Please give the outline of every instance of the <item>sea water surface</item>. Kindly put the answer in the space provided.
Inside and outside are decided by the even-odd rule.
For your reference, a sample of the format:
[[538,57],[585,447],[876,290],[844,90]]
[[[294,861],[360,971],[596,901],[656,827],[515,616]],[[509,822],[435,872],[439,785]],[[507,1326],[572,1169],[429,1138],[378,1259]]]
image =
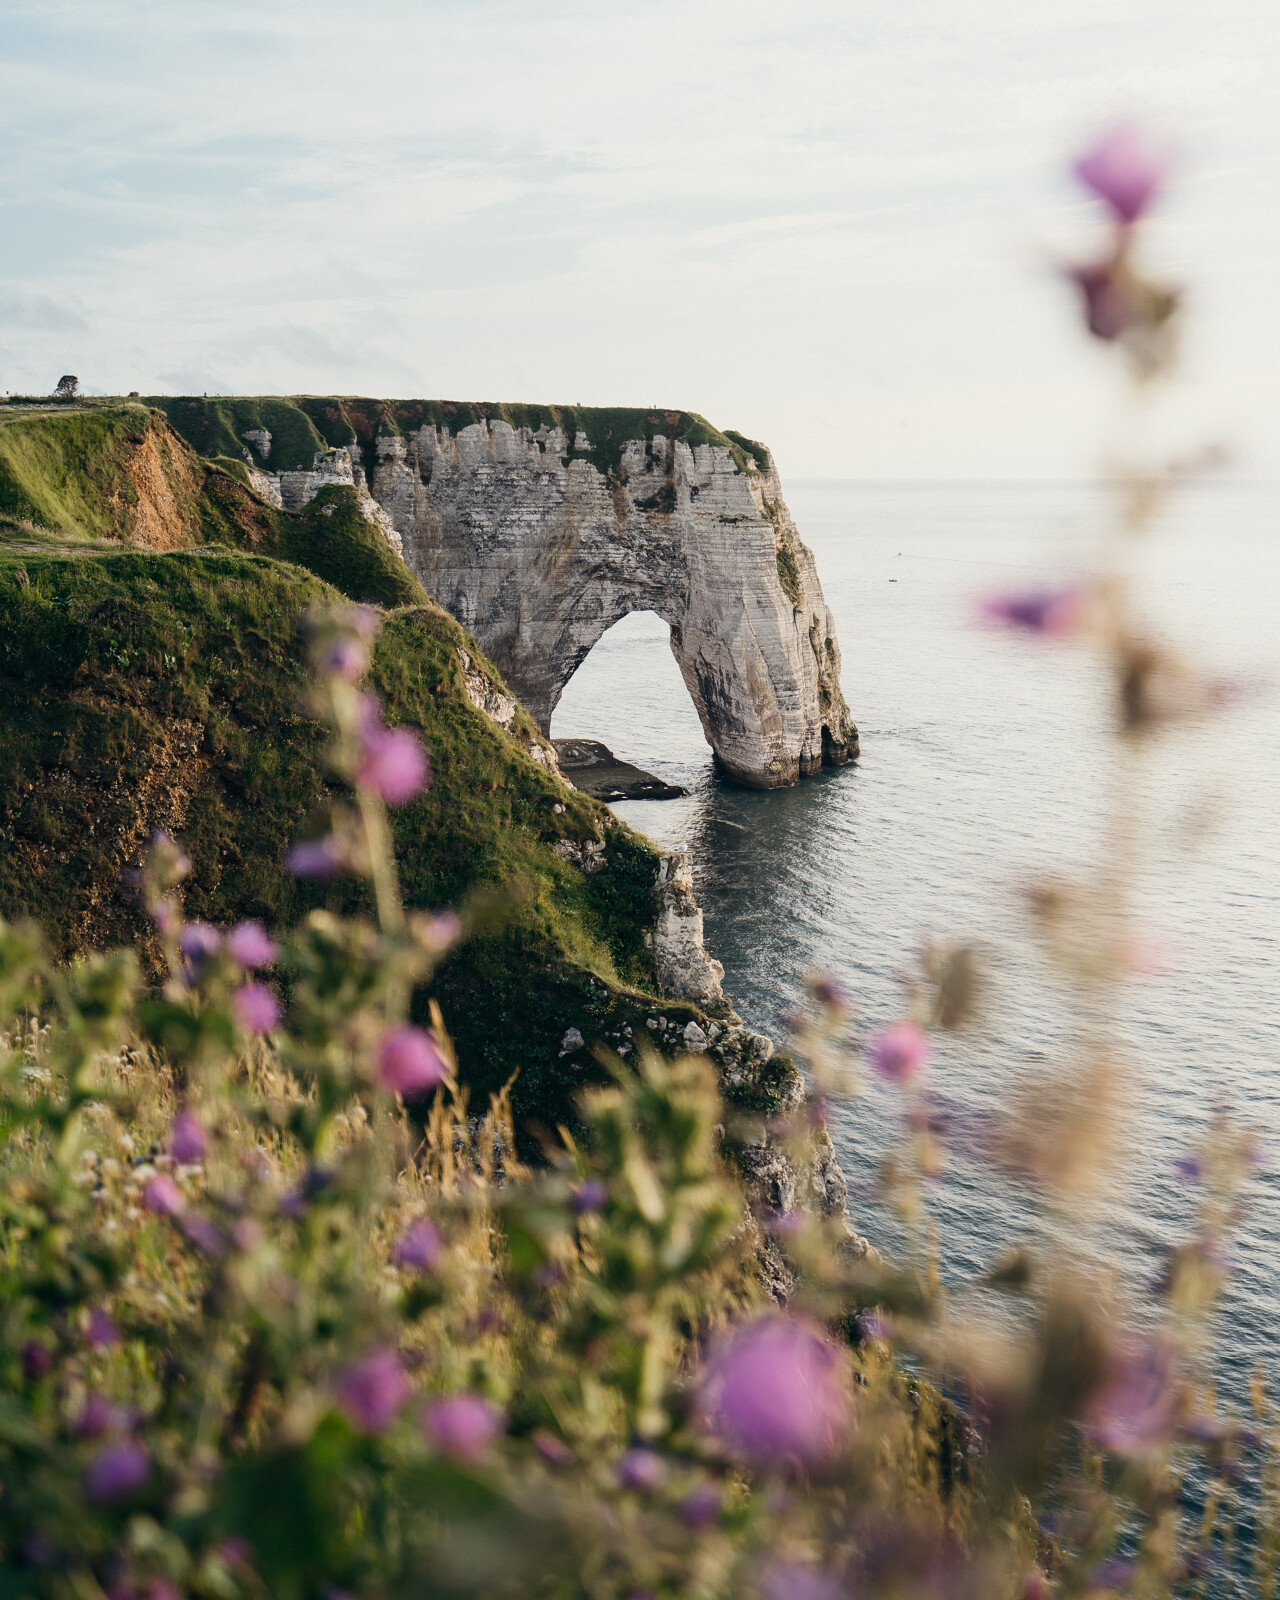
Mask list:
[[[690,791],[682,801],[618,803],[616,811],[662,846],[688,848],[710,949],[726,966],[725,988],[746,1020],[786,1045],[785,1017],[802,997],[804,973],[825,970],[847,981],[862,1035],[901,1016],[901,979],[926,939],[979,942],[992,979],[981,1030],[938,1041],[929,1077],[964,1122],[1009,1102],[1028,1071],[1069,1061],[1070,1004],[1041,958],[1022,889],[1036,875],[1087,870],[1108,808],[1115,753],[1105,675],[1077,646],[992,634],[973,621],[980,597],[1079,574],[1099,547],[1111,508],[1101,491],[1080,485],[791,484],[787,500],[816,561],[842,646],[844,692],[861,731],[861,760],[776,792],[749,792],[721,781],[669,649],[667,627],[649,612],[624,619],[600,642],[568,687],[552,722],[556,737],[587,736]],[[1175,1160],[1195,1149],[1215,1106],[1226,1101],[1260,1134],[1265,1152],[1218,1319],[1223,1390],[1241,1400],[1255,1366],[1280,1383],[1280,679],[1280,487],[1220,483],[1188,489],[1142,548],[1144,607],[1164,634],[1214,670],[1258,685],[1227,711],[1162,741],[1144,788],[1143,911],[1158,971],[1133,988],[1124,1024],[1138,1089],[1117,1120],[1123,1157],[1113,1193],[1067,1219],[1078,1245],[1140,1308],[1171,1246],[1193,1233],[1197,1193],[1176,1175]],[[958,1288],[1036,1230],[1035,1199],[960,1141],[930,1199],[945,1277]],[[902,1132],[894,1093],[874,1083],[833,1115],[832,1133],[849,1181],[854,1225],[889,1252],[903,1248],[901,1224],[877,1193],[876,1170]]]

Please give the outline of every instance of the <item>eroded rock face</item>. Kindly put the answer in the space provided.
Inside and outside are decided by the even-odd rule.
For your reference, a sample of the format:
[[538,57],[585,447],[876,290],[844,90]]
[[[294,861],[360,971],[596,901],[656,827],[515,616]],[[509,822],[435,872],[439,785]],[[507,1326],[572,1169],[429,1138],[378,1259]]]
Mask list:
[[[398,555],[403,555],[401,538],[392,520],[369,492],[364,471],[354,447],[317,452],[310,469],[269,474],[256,466],[246,451],[247,469],[253,488],[272,505],[291,511],[302,509],[325,487],[332,484],[351,486],[356,490],[360,507],[365,519],[380,529]],[[264,456],[270,450],[271,436],[265,429],[248,430],[244,435]]]
[[[703,915],[694,897],[690,863],[686,853],[678,852],[661,856],[656,885],[657,913],[653,927],[644,937],[653,954],[660,992],[693,1002],[711,1014],[727,1014],[731,1009],[722,992],[724,969],[704,948]],[[695,1041],[686,1038],[686,1045],[692,1048]]]
[[780,786],[857,754],[857,733],[839,687],[840,652],[813,561],[788,514],[771,457],[764,470],[745,470],[721,444],[688,445],[662,436],[628,441],[616,462],[596,463],[585,434],[570,442],[558,427],[519,428],[495,417],[452,432],[429,425],[408,436],[379,436],[369,489],[399,535],[407,564],[477,640],[545,731],[568,679],[609,627],[632,611],[651,609],[670,624],[672,648],[716,756],[727,775],[756,787]]

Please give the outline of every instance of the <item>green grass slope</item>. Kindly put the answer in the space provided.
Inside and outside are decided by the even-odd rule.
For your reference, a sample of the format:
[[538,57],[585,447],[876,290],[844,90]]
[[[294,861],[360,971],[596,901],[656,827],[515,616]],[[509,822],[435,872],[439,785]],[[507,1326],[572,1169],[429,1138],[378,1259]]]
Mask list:
[[[428,598],[379,534],[360,516],[353,491],[334,485],[297,516],[264,507],[241,482],[172,441],[184,495],[183,547],[155,549],[128,535],[128,511],[98,516],[92,486],[112,498],[111,461],[124,476],[141,425],[168,449],[166,423],[135,408],[130,416],[33,413],[10,435],[2,482],[13,484],[18,460],[30,489],[0,512],[0,917],[36,916],[60,956],[149,934],[119,880],[161,826],[184,839],[194,867],[186,889],[187,913],[221,924],[249,915],[279,926],[324,903],[346,910],[362,902],[360,886],[299,884],[280,865],[285,848],[332,799],[322,774],[323,732],[300,709],[305,679],[298,624],[309,607],[355,597],[387,608],[371,676],[391,722],[419,727],[434,764],[431,790],[394,817],[406,900],[415,907],[457,906],[479,892],[511,903],[447,961],[433,982],[468,1080],[478,1092],[501,1086],[517,1067],[516,1110],[544,1122],[563,1115],[582,1080],[583,1054],[560,1056],[564,1031],[577,1026],[587,1040],[617,1040],[653,1013],[653,971],[642,933],[651,922],[655,853],[647,843],[528,757],[520,741],[534,731],[521,713],[512,736],[493,725],[467,698],[458,649],[484,660],[462,628]],[[587,876],[559,858],[554,845],[605,839],[604,868]],[[664,1015],[695,1016],[694,1008],[663,1000]],[[80,431],[78,448],[65,441],[68,420]]]

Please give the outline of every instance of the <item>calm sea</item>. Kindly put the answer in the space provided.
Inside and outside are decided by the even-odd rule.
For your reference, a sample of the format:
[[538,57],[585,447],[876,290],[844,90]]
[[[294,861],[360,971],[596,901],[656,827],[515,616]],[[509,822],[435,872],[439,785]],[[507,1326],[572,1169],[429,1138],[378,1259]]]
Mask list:
[[[617,812],[660,844],[689,849],[710,949],[726,966],[726,987],[747,1021],[782,1041],[806,971],[827,970],[846,979],[866,1031],[899,1016],[899,979],[925,938],[978,941],[987,953],[993,989],[981,1033],[941,1040],[930,1070],[934,1087],[966,1122],[1007,1101],[1025,1072],[1066,1058],[1067,1000],[1041,962],[1019,890],[1034,874],[1082,869],[1094,853],[1113,757],[1104,679],[1077,649],[994,635],[972,625],[976,598],[1081,571],[1102,537],[1108,506],[1098,491],[1078,486],[794,484],[787,496],[838,622],[845,693],[862,733],[861,761],[783,791],[756,794],[720,782],[660,622],[651,612],[626,618],[601,641],[568,688],[553,721],[556,736],[589,736],[690,791],[683,801],[619,803]],[[1262,680],[1265,690],[1210,723],[1167,740],[1146,783],[1147,839],[1142,871],[1146,924],[1163,954],[1163,974],[1135,986],[1125,1028],[1139,1071],[1139,1090],[1123,1121],[1124,1173],[1104,1206],[1072,1215],[1079,1245],[1138,1297],[1158,1275],[1166,1250],[1193,1230],[1195,1193],[1175,1177],[1174,1159],[1194,1148],[1216,1103],[1229,1101],[1271,1147],[1237,1246],[1221,1319],[1224,1388],[1240,1397],[1256,1364],[1280,1381],[1280,996],[1276,995],[1280,943],[1280,488],[1207,484],[1187,492],[1143,550],[1143,596],[1154,623],[1218,671]],[[1032,1198],[960,1148],[932,1196],[946,1276],[957,1288],[1034,1229]],[[875,1085],[836,1115],[832,1131],[850,1182],[853,1223],[890,1252],[903,1244],[900,1225],[876,1196],[876,1167],[899,1135],[894,1097]]]

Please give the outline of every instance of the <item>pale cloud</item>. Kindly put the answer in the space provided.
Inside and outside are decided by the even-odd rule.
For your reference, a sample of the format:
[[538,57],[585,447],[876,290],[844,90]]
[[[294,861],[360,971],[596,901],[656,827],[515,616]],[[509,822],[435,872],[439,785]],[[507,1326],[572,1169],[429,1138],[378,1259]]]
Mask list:
[[331,1],[8,0],[0,36],[0,388],[46,390],[67,369],[100,390],[332,391],[682,405],[769,440],[794,476],[1053,476],[1088,469],[1102,384],[1099,360],[1072,335],[1068,300],[1046,267],[1053,249],[1090,237],[1091,215],[1059,174],[1063,151],[1116,107],[1145,107],[1179,128],[1189,159],[1152,246],[1197,291],[1189,375],[1199,390],[1176,414],[1187,428],[1216,413],[1241,435],[1252,470],[1280,472],[1274,429],[1280,337],[1273,287],[1280,269],[1280,185],[1269,69],[1280,35],[1274,0],[1230,0],[1210,11],[1197,0],[922,0],[880,8],[834,0],[635,0],[382,0],[358,9]]

